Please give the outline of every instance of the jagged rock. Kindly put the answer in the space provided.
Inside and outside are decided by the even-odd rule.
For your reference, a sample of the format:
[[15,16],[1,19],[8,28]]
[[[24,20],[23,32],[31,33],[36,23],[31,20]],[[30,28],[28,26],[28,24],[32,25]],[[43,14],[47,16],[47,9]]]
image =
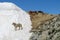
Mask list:
[[44,22],[51,19],[55,17],[55,16],[50,15],[46,14],[38,13],[37,15],[36,13],[32,11],[32,12],[33,13],[29,12],[31,19],[32,23],[32,27],[35,28],[40,24],[43,22]]
[[[47,16],[47,14],[44,14],[44,15],[41,14],[41,15],[39,14],[38,15],[40,15],[40,16],[37,16],[36,15],[32,18],[33,20],[31,20],[32,21],[32,25],[34,26],[32,27],[33,29],[32,29],[33,30],[32,32],[33,32],[31,37],[30,40],[60,40],[60,16],[59,15],[53,15],[53,16],[51,16],[49,15]],[[38,20],[37,18],[39,18]],[[36,17],[38,17],[36,18]],[[36,31],[36,30],[38,30]],[[32,14],[31,14],[32,15]],[[49,17],[50,17],[50,18]],[[36,19],[36,20],[35,19]],[[34,28],[35,27],[35,28]],[[34,31],[34,32],[33,31]]]

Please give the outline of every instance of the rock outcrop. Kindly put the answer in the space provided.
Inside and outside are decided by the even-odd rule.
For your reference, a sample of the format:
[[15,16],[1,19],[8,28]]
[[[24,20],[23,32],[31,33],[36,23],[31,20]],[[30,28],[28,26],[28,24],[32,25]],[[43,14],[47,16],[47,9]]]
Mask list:
[[32,28],[34,29],[38,28],[36,27],[46,21],[53,19],[55,16],[54,15],[46,14],[41,11],[36,12],[38,11],[30,11],[29,13],[31,18],[32,24]]
[[32,32],[32,36],[31,36],[30,40],[60,40],[60,15],[54,15],[46,14],[38,12],[32,12],[30,11],[29,13],[31,17],[32,24],[32,28],[30,32]]

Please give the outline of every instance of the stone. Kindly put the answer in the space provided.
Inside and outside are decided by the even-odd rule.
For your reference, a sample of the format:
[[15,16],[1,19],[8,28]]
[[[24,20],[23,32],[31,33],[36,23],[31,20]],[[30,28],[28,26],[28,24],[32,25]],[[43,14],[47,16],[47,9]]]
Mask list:
[[[35,24],[35,22],[36,20],[33,19],[32,21],[34,21],[34,23],[32,22],[32,25],[35,26],[36,24],[38,24],[38,26],[36,26],[36,28],[33,29],[38,30],[39,29],[40,31],[36,31],[32,33],[32,37],[31,40],[60,40],[60,16],[59,15],[52,15],[52,16],[55,16],[50,19],[45,20],[45,19],[43,21],[41,21],[44,16],[40,18],[41,20],[38,20],[39,22],[36,22],[36,24]],[[44,17],[47,18],[46,16]],[[45,13],[44,15],[46,15]],[[39,18],[39,16],[37,16]],[[35,25],[33,25],[33,24],[35,24]],[[39,22],[40,22],[40,23]],[[39,24],[38,23],[39,23]],[[36,32],[36,33],[35,33]]]

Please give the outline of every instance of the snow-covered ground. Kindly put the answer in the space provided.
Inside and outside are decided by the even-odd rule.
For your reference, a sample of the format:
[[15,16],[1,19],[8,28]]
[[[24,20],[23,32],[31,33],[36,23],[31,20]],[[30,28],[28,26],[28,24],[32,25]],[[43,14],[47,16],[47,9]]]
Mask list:
[[[31,22],[29,14],[24,11],[20,8],[15,5],[16,4],[5,2],[1,3],[0,4],[0,40],[29,40],[30,37],[32,33],[29,33],[29,32],[31,29]],[[21,30],[15,31],[14,26],[12,24],[13,22],[17,23],[21,23],[23,28],[23,30]]]

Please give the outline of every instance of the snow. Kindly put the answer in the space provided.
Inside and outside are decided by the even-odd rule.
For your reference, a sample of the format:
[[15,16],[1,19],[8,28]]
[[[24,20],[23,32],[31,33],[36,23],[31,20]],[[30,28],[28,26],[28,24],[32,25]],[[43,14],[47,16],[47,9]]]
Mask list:
[[17,7],[15,4],[6,2],[2,2],[4,3],[0,3],[0,10],[4,9],[5,11],[6,9],[9,10],[7,9],[11,10],[15,10]]
[[[30,37],[32,33],[29,32],[31,29],[32,28],[31,25],[30,15],[26,12],[20,8],[15,5],[15,4],[7,2],[2,2],[4,3],[0,3],[0,40],[29,40]],[[23,28],[23,30],[14,31],[16,30],[14,30],[14,26],[12,24],[13,22],[17,23],[21,23]]]

